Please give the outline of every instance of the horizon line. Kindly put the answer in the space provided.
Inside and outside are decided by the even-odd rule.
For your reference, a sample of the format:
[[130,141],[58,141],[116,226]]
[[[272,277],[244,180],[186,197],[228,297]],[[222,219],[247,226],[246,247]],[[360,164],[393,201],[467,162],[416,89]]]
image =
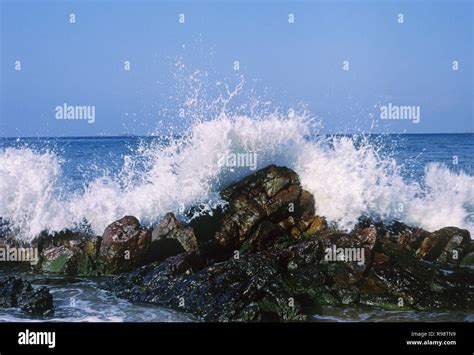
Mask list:
[[[54,136],[1,136],[0,134],[0,139],[12,139],[27,138],[27,139],[36,138],[101,138],[159,138],[171,136],[182,136],[186,134],[175,133],[175,134],[152,135],[132,134],[112,134],[80,135],[76,136],[72,135]],[[411,133],[362,133],[358,132],[352,133],[345,133],[341,132],[335,133],[327,133],[315,134],[315,136],[320,135],[355,135],[359,134],[372,135],[445,135],[474,134],[474,130],[470,132],[433,132]]]

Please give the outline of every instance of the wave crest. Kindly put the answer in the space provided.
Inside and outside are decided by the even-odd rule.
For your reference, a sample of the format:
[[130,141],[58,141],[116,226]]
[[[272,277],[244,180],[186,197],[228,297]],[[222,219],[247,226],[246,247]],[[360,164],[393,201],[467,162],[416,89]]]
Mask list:
[[217,193],[220,189],[253,172],[244,166],[228,166],[218,163],[225,154],[253,152],[257,155],[257,169],[273,164],[290,167],[299,174],[303,187],[315,196],[317,214],[323,215],[343,229],[351,229],[359,216],[368,215],[385,220],[397,219],[409,224],[432,230],[451,225],[474,231],[470,216],[473,211],[474,191],[474,178],[462,172],[458,174],[439,164],[428,164],[421,182],[406,181],[401,174],[401,168],[392,157],[380,156],[380,148],[367,140],[357,141],[355,137],[328,137],[310,138],[313,122],[304,113],[287,118],[275,113],[260,117],[237,116],[232,118],[222,114],[215,120],[195,122],[186,136],[172,140],[167,144],[143,142],[138,149],[124,156],[121,171],[115,177],[107,174],[85,184],[84,190],[66,194],[66,176],[61,172],[62,163],[60,155],[52,152],[39,152],[29,148],[5,148],[0,153],[0,195],[2,199],[0,215],[10,223],[24,240],[30,240],[43,230],[55,231],[76,226],[86,220],[96,234],[101,234],[109,223],[127,214],[136,216],[142,223],[150,225],[156,222],[167,212],[171,211],[179,215],[195,204],[204,203],[211,207],[222,203]]

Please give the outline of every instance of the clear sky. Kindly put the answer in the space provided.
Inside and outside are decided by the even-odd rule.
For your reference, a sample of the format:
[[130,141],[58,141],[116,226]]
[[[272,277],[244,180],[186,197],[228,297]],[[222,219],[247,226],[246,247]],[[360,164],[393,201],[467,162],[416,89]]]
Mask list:
[[[157,127],[158,120],[175,120],[179,104],[168,96],[168,88],[176,86],[174,67],[177,57],[182,56],[189,67],[213,72],[210,81],[237,77],[233,65],[236,59],[241,64],[239,72],[258,94],[267,94],[275,104],[286,108],[301,102],[324,121],[324,132],[346,132],[359,128],[370,131],[372,124],[371,114],[380,115],[377,106],[387,104],[420,106],[421,123],[402,121],[382,121],[371,131],[420,133],[460,132],[473,131],[473,1],[450,0],[446,1],[293,1],[48,1],[1,0],[1,107],[0,136],[76,136],[123,133],[144,134]],[[55,120],[55,107],[63,104],[96,106],[96,122]],[[124,71],[125,60],[130,61],[131,71]],[[185,24],[179,23],[179,13],[185,14]],[[349,71],[343,71],[343,61],[349,61]],[[290,13],[294,14],[294,24],[287,21]],[[459,62],[458,71],[452,69],[453,61]],[[21,70],[15,70],[16,61],[21,61]],[[75,23],[69,23],[71,13],[75,14]],[[403,24],[398,23],[398,14],[403,14]]]

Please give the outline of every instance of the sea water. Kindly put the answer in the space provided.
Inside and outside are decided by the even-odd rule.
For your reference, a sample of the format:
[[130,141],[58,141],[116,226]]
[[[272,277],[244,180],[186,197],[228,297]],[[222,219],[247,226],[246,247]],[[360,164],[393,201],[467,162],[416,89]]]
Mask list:
[[[153,225],[167,212],[172,211],[184,220],[190,217],[184,212],[198,203],[204,210],[223,203],[217,193],[224,187],[254,172],[252,166],[244,164],[222,164],[223,157],[251,154],[257,169],[273,164],[290,167],[298,173],[303,187],[314,195],[317,214],[326,216],[329,222],[341,229],[350,230],[360,215],[367,215],[387,221],[397,220],[432,231],[445,226],[455,226],[474,231],[474,191],[473,160],[474,134],[394,134],[334,135],[314,134],[306,118],[271,115],[257,119],[244,116],[234,117],[221,116],[217,119],[195,123],[185,134],[168,136],[124,137],[3,138],[0,142],[0,215],[22,240],[29,241],[43,230],[58,231],[67,228],[87,228],[99,236],[108,224],[125,215],[134,215],[145,225]],[[55,316],[47,319],[31,317],[17,309],[0,309],[0,321],[194,321],[192,317],[151,305],[136,305],[118,298],[100,287],[100,279],[79,279],[75,282],[54,282],[48,274],[42,282],[38,275],[14,274],[26,278],[33,277],[36,287],[44,285],[50,288],[54,298]],[[427,312],[401,311],[394,312],[369,308],[345,307],[326,307],[314,312],[314,321],[439,321],[443,320],[474,321],[471,314],[440,310]]]
[[[198,204],[211,207],[221,203],[218,193],[222,188],[270,164],[290,167],[300,175],[302,186],[315,196],[316,212],[341,229],[350,230],[362,214],[388,221],[396,219],[413,226],[418,226],[431,231],[447,226],[454,226],[474,232],[474,181],[473,170],[474,134],[326,135],[311,135],[305,120],[270,117],[261,120],[239,117],[234,119],[226,118],[195,124],[185,136],[159,137],[78,137],[56,138],[0,138],[0,216],[16,229],[18,237],[29,241],[43,230],[55,231],[87,224],[96,235],[101,235],[108,224],[126,215],[134,215],[145,225],[156,224],[165,213],[172,212],[183,218],[190,207]],[[222,164],[223,157],[235,154],[252,154],[252,166]]]

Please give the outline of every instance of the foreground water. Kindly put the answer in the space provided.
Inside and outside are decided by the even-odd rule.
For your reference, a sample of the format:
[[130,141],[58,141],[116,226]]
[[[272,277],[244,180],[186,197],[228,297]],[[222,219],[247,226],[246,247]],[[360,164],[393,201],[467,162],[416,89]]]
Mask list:
[[13,322],[43,321],[56,322],[185,322],[194,321],[193,317],[152,305],[137,305],[116,297],[110,292],[100,288],[100,283],[105,281],[105,279],[66,278],[63,276],[26,273],[21,274],[2,271],[0,276],[19,276],[32,282],[34,287],[48,286],[53,298],[55,313],[53,317],[47,318],[43,317],[37,318],[28,315],[24,312],[17,308],[0,308],[0,321]]
[[[31,281],[35,287],[47,286],[53,296],[55,312],[54,316],[49,318],[31,316],[17,308],[0,308],[0,322],[101,322],[194,322],[199,320],[192,316],[168,309],[148,304],[132,304],[126,300],[115,297],[112,293],[101,288],[100,284],[107,279],[75,278],[68,279],[62,276],[32,273],[16,273],[1,271],[0,276],[20,276]],[[413,322],[417,321],[430,322],[474,322],[474,314],[463,311],[442,310],[430,311],[390,311],[369,307],[323,307],[310,311],[313,315],[309,320],[317,322]]]

